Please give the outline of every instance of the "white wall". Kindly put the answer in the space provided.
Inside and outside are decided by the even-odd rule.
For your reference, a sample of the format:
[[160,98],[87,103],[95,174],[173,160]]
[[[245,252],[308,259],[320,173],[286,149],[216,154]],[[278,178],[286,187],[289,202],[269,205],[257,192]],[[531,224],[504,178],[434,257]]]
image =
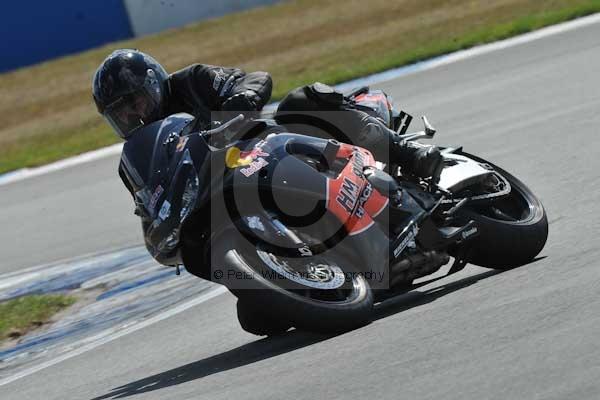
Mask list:
[[276,3],[282,0],[123,0],[129,16],[133,33],[137,36],[158,32],[170,28],[177,27],[204,19],[211,18],[263,5],[267,5]]

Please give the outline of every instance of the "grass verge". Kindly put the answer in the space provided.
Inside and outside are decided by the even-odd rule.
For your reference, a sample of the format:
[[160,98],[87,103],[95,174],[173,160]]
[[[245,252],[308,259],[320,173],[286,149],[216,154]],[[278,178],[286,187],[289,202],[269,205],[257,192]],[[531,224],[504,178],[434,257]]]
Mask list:
[[32,295],[18,298],[0,303],[0,341],[10,338],[18,337],[23,335],[29,331],[42,325],[48,321],[58,312],[71,305],[77,300],[73,297],[62,295]]
[[292,88],[317,80],[332,84],[443,54],[527,32],[546,26],[600,11],[600,0],[399,0],[392,2],[388,0],[345,0],[341,8],[339,0],[297,0],[228,16],[138,39],[110,44],[101,48],[0,75],[0,173],[27,166],[35,166],[117,142],[117,138],[97,114],[91,101],[90,86],[94,70],[106,55],[115,48],[128,47],[138,48],[153,55],[171,71],[195,62],[239,66],[247,70],[265,70],[272,73],[275,82],[274,99],[280,98]]

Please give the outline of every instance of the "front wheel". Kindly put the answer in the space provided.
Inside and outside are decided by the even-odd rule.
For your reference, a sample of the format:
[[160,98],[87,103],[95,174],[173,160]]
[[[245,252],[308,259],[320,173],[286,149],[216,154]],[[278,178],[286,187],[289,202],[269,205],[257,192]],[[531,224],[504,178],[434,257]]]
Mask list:
[[510,183],[512,189],[509,194],[494,201],[483,205],[467,207],[460,211],[463,222],[474,220],[478,225],[480,235],[472,240],[468,261],[473,264],[489,268],[506,270],[529,263],[540,253],[546,242],[548,234],[548,224],[546,212],[541,202],[525,184],[511,174],[487,161],[467,153],[460,153],[474,160],[489,165]]
[[[302,330],[325,333],[342,332],[362,326],[370,322],[373,305],[373,295],[367,280],[360,274],[347,274],[352,268],[344,259],[317,256],[299,259],[289,259],[281,257],[249,243],[232,230],[221,235],[213,241],[212,250],[213,263],[221,263],[212,267],[223,269],[223,279],[215,281],[226,286],[238,298],[239,304],[259,311],[263,315],[268,315],[270,321],[278,321],[282,328],[292,326]],[[261,322],[254,321],[253,329]],[[269,334],[260,332],[260,327],[256,334]]]
[[249,302],[238,299],[236,307],[238,320],[242,329],[250,333],[260,336],[270,336],[282,334],[289,330],[291,326],[288,322],[283,319],[273,317],[265,313],[262,307],[258,307]]

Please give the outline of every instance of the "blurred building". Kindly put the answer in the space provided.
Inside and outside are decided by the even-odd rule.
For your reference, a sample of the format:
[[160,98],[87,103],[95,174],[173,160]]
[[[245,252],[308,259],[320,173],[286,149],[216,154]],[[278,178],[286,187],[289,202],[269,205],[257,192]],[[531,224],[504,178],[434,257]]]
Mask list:
[[19,0],[3,3],[0,27],[0,34],[3,39],[0,43],[0,72],[36,63],[63,55],[74,53],[114,41],[157,32],[170,28],[178,27],[204,19],[211,18],[263,5],[273,4],[282,0],[63,0],[57,1]]

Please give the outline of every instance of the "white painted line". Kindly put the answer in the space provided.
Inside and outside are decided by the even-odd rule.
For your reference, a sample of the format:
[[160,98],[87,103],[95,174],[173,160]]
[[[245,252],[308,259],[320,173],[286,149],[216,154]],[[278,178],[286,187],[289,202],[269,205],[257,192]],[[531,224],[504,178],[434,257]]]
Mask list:
[[99,257],[111,253],[115,253],[137,248],[140,248],[144,245],[138,245],[136,246],[129,246],[125,247],[121,246],[115,246],[106,250],[89,252],[75,257],[68,257],[54,261],[21,269],[14,271],[0,274],[0,282],[7,280],[14,277],[19,277],[28,273],[33,273],[46,270],[65,264],[71,264],[76,263],[85,259],[89,259]]
[[72,157],[39,167],[33,168],[26,168],[14,171],[0,176],[0,186],[37,176],[57,171],[100,159],[111,156],[120,154],[123,146],[122,142],[117,144],[113,145]]
[[[76,257],[65,258],[60,260],[31,267],[26,268],[16,271],[9,272],[4,274],[0,274],[0,291],[9,287],[13,287],[25,282],[63,272],[66,272],[71,269],[76,265],[81,264],[81,262],[126,252],[128,251],[142,249],[144,246],[129,246],[127,247],[118,246],[107,250],[87,253]],[[148,261],[153,260],[145,250],[145,254],[148,254]]]
[[[84,339],[78,343],[87,343],[76,349],[61,355],[57,357],[26,369],[6,378],[0,380],[0,387],[57,364],[64,361],[77,356],[129,334],[135,332],[144,328],[178,314],[190,308],[205,302],[226,292],[226,288],[222,286],[217,286],[200,296],[185,303],[179,305],[162,313],[148,319],[137,322],[124,328],[120,327],[109,329],[90,338]],[[78,346],[77,342],[69,346]]]
[[550,26],[534,31],[502,40],[451,53],[413,64],[385,71],[337,85],[339,89],[344,90],[360,86],[378,84],[404,76],[432,69],[474,57],[535,41],[540,39],[592,25],[600,22],[600,13],[596,13],[591,15],[570,21]]
[[[510,38],[437,57],[428,60],[378,73],[343,83],[336,86],[340,91],[361,86],[378,84],[404,76],[428,70],[477,56],[519,45],[587,26],[600,22],[600,13],[551,26]],[[0,186],[56,171],[120,153],[122,147],[122,143],[97,150],[40,167],[23,169],[8,173],[0,176]]]

